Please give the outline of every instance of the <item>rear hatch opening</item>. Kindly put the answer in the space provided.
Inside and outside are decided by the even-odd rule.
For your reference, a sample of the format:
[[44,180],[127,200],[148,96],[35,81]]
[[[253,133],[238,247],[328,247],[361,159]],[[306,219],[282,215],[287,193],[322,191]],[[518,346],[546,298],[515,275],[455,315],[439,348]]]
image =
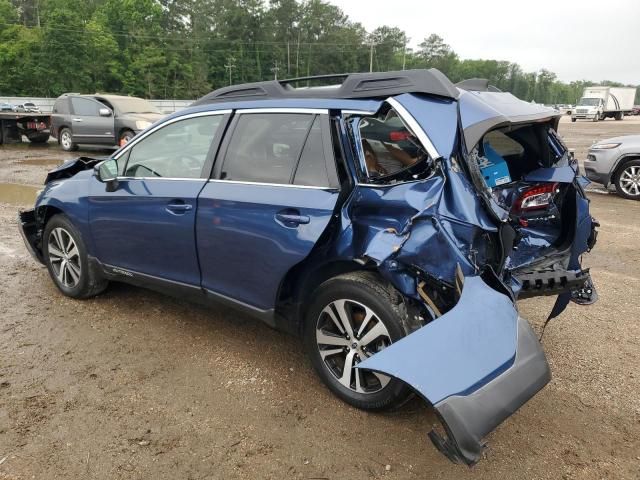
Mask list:
[[480,186],[494,212],[514,230],[512,245],[507,245],[502,268],[517,278],[521,288],[520,297],[540,295],[553,295],[580,287],[588,277],[588,272],[569,267],[569,260],[576,233],[577,209],[576,204],[581,188],[575,180],[577,171],[566,147],[555,131],[551,122],[539,122],[498,128],[485,133],[470,155],[471,168],[476,186]]

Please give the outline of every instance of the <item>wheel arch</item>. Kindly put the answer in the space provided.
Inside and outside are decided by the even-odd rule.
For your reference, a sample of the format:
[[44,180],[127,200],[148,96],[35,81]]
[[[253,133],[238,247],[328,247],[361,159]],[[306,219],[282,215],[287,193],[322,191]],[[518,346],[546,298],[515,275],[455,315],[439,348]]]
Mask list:
[[609,182],[610,183],[614,182],[621,169],[623,168],[625,164],[631,161],[636,160],[640,160],[640,152],[638,153],[629,153],[621,155],[616,161],[610,173]]
[[116,141],[118,144],[122,136],[125,132],[130,132],[134,134],[135,137],[135,132],[131,127],[127,126],[122,126],[118,131]]
[[354,260],[331,260],[317,264],[307,262],[303,262],[293,267],[288,271],[280,285],[278,292],[276,304],[276,311],[281,313],[283,324],[278,326],[284,330],[296,335],[301,335],[305,315],[314,291],[324,282],[337,276],[358,271],[371,272],[378,276],[381,282],[386,282],[374,267]]

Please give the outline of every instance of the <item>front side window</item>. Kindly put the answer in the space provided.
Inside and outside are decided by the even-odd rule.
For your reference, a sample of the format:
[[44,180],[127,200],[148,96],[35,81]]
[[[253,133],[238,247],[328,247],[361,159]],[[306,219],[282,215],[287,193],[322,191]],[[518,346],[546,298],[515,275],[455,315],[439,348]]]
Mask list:
[[82,116],[99,116],[100,104],[93,100],[82,98],[75,97],[71,99],[73,110],[75,115]]
[[147,136],[131,148],[126,166],[124,170],[124,177],[200,178],[214,137],[223,119],[223,115],[208,115],[180,120],[161,128]]
[[364,173],[368,180],[375,182],[385,179],[393,179],[399,176],[404,172],[409,173],[409,177],[414,177],[413,167],[423,163],[423,160],[430,160],[428,154],[414,133],[404,122],[392,107],[373,116],[362,117],[358,123],[358,127],[365,172]]
[[226,152],[220,175],[220,179],[239,181],[266,183],[289,184],[314,121],[314,115],[302,113],[244,113],[239,116]]

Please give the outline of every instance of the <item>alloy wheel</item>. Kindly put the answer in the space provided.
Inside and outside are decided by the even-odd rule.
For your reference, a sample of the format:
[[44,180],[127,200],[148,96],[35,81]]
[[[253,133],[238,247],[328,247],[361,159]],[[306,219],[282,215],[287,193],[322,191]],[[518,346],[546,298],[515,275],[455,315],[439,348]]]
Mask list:
[[620,187],[623,191],[625,193],[630,196],[640,196],[640,166],[636,165],[632,165],[624,169],[620,175],[619,180]]
[[58,227],[51,230],[48,240],[48,254],[51,267],[56,277],[60,284],[68,288],[73,288],[77,286],[81,277],[81,268],[79,251],[75,241],[69,232],[65,228]]
[[388,329],[376,314],[368,307],[353,300],[341,299],[332,302],[323,309],[318,319],[316,329],[316,340],[320,355],[325,366],[338,381],[344,387],[361,394],[369,394],[377,392],[384,388],[391,380],[388,376],[366,370],[362,371],[353,367],[367,358],[383,349],[392,343]]
[[66,131],[62,133],[61,138],[61,143],[64,148],[67,149],[71,148],[72,142],[71,136],[69,132]]

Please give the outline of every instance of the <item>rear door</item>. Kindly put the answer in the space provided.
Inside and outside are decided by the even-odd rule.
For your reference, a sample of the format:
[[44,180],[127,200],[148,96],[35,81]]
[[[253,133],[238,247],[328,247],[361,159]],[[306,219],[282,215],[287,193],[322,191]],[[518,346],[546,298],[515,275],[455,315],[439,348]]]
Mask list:
[[214,168],[214,178],[206,184],[198,200],[196,232],[203,286],[208,292],[230,298],[262,311],[273,308],[280,283],[287,271],[307,256],[329,223],[339,194],[338,181],[332,148],[327,111],[302,109],[237,110]]
[[71,125],[73,138],[76,143],[101,144],[115,145],[114,119],[113,113],[109,116],[100,116],[100,109],[107,107],[93,98],[79,97],[71,97],[71,109],[72,107]]
[[106,266],[109,272],[133,277],[148,277],[199,287],[200,277],[195,241],[196,202],[198,195],[206,183],[210,172],[214,153],[226,121],[225,112],[206,112],[177,118],[160,125],[135,141],[118,155],[118,184],[115,191],[107,191],[105,184],[92,180],[90,195],[90,222],[92,236],[98,258]]

